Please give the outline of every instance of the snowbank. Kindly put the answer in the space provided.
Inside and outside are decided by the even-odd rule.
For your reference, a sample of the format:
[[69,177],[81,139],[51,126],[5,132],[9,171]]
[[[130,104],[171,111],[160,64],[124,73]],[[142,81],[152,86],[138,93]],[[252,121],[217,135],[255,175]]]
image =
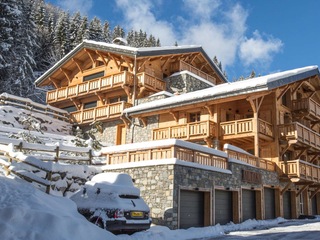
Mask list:
[[44,239],[49,240],[68,240],[73,239],[82,240],[93,239],[97,240],[101,239],[117,239],[114,235],[90,223],[81,215],[77,212],[76,205],[69,199],[61,197],[50,196],[36,189],[29,184],[19,181],[7,178],[0,175],[0,187],[1,191],[0,200],[0,239],[13,240],[21,239],[36,240]]

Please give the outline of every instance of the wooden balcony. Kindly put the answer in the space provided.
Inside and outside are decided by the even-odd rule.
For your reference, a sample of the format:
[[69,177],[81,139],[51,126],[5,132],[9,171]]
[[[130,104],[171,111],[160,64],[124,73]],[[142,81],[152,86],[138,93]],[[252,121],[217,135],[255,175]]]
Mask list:
[[198,69],[187,63],[183,61],[180,61],[180,62],[176,64],[179,64],[179,66],[173,66],[174,69],[179,69],[179,71],[183,71],[186,70],[190,72],[195,74],[200,77],[211,82],[211,83],[216,84],[216,79],[212,76]]
[[269,160],[260,158],[255,156],[248,153],[235,151],[230,149],[225,149],[225,151],[228,155],[229,158],[237,159],[238,160],[246,163],[260,168],[265,170],[272,171],[276,171],[276,167],[275,163]]
[[106,76],[96,79],[88,81],[75,85],[61,88],[47,92],[47,103],[49,103],[63,100],[89,94],[114,88],[116,86],[121,86],[125,84],[133,85],[133,74],[126,71],[120,73],[108,76]]
[[143,148],[140,144],[138,148],[133,148],[128,144],[124,149],[124,146],[119,146],[119,149],[112,147],[112,151],[108,151],[108,148],[105,148],[101,153],[106,156],[106,161],[107,165],[122,164],[134,162],[149,161],[149,160],[156,161],[164,159],[175,159],[198,164],[215,167],[222,169],[228,169],[228,162],[227,155],[223,152],[200,146],[195,144],[189,143],[190,146],[185,146],[186,144],[182,141],[171,139],[158,146],[156,146],[154,142],[150,147],[147,143]]
[[280,168],[284,174],[285,174],[294,182],[313,182],[320,183],[320,166],[314,165],[310,163],[306,162],[302,160],[290,160],[292,161],[280,162]]
[[320,134],[301,124],[297,122],[293,122],[295,123],[286,124],[278,126],[279,138],[284,140],[289,141],[298,145],[303,145],[308,147],[312,147],[314,150],[319,151],[320,149]]
[[308,98],[303,98],[305,99],[293,100],[292,104],[292,108],[293,112],[300,115],[304,117],[306,117],[312,120],[319,120],[320,118],[320,104],[315,101],[315,100]]
[[[225,122],[220,123],[220,128],[221,126],[222,131],[221,135],[224,140],[229,139],[231,139],[243,137],[253,137],[255,133],[254,128],[254,118],[249,118],[247,119],[243,119]],[[258,119],[258,133],[261,133],[260,137],[266,136],[265,137],[269,140],[273,138],[273,125],[261,119]]]
[[194,140],[202,140],[205,138],[209,137],[213,137],[215,134],[214,126],[214,122],[210,121],[198,121],[200,122],[195,122],[177,125],[178,126],[173,126],[155,129],[153,131],[153,140],[171,139],[171,138],[191,141]]
[[157,92],[166,90],[166,83],[161,78],[157,77],[155,73],[154,72],[150,70],[148,72],[146,69],[146,72],[140,73],[137,74],[138,81],[138,85],[141,87],[144,87],[149,90]]
[[100,121],[107,120],[107,119],[119,117],[124,109],[127,108],[132,107],[132,104],[128,103],[121,101],[123,102],[119,102],[98,107],[86,109],[79,111],[70,113],[71,115],[71,120],[72,118],[74,122],[80,123],[78,124],[86,123],[94,121]]

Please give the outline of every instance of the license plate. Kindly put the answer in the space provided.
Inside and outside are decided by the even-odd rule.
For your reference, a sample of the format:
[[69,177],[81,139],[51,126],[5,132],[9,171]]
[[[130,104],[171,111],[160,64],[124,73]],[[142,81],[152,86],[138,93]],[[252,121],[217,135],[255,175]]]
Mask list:
[[131,217],[143,217],[143,212],[131,212]]

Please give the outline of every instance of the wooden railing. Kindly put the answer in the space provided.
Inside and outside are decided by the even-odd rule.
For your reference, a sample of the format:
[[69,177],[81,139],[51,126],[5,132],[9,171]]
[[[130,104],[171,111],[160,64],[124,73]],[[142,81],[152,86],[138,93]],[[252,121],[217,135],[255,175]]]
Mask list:
[[320,104],[318,103],[314,100],[310,98],[302,98],[304,99],[294,100],[292,102],[292,107],[293,111],[304,111],[311,114],[316,117],[319,118],[320,118]]
[[298,178],[304,180],[308,180],[316,182],[320,182],[320,166],[314,165],[310,163],[306,162],[302,160],[290,160],[292,161],[280,162],[280,166],[281,170],[291,178]]
[[178,67],[174,66],[172,67],[175,69],[179,69],[179,71],[183,71],[186,70],[197,75],[202,78],[209,81],[214,84],[216,84],[216,79],[212,76],[198,69],[187,63],[183,61],[180,61],[180,62],[176,64],[180,64],[179,65]]
[[132,106],[132,104],[122,101],[120,102],[114,103],[103,106],[92,108],[86,109],[79,111],[70,113],[73,120],[74,121],[78,123],[82,123],[88,121],[99,120],[106,119],[110,118],[114,116],[119,116],[125,108],[128,108]]
[[142,72],[144,73],[138,73],[137,76],[138,80],[138,84],[141,86],[146,86],[144,87],[150,88],[156,91],[163,91],[166,89],[166,85],[165,81],[162,80],[158,78],[152,74],[151,74],[147,72]]
[[108,165],[116,164],[120,164],[132,162],[137,162],[150,160],[155,161],[163,159],[168,159],[175,158],[179,160],[196,163],[203,165],[211,166],[223,169],[228,169],[227,158],[220,154],[210,153],[207,151],[195,150],[195,149],[179,146],[172,146],[164,146],[160,148],[145,149],[137,151],[138,150],[128,150],[125,152],[121,152],[103,153],[106,157],[106,161]]
[[240,152],[228,149],[225,149],[225,151],[228,155],[229,158],[233,158],[244,162],[251,165],[258,167],[262,169],[270,171],[274,171],[276,170],[276,166],[275,163],[269,160],[263,159],[255,156],[248,153]]
[[5,93],[0,94],[0,104],[3,104],[12,106],[29,110],[33,112],[37,112],[43,114],[48,115],[53,117],[64,121],[69,122],[69,113],[66,111],[49,105],[45,105],[38,103],[34,102],[28,98],[24,98]]
[[110,89],[115,86],[120,86],[124,84],[133,85],[133,74],[126,71],[120,73],[102,77],[97,79],[90,80],[76,85],[65,87],[50,91],[47,92],[47,102],[53,102],[73,97],[84,95],[92,92],[101,91],[106,89]]
[[279,138],[282,139],[284,138],[288,140],[297,140],[300,142],[318,149],[320,150],[320,134],[301,124],[297,122],[293,122],[295,123],[286,124],[278,126]]
[[[220,125],[222,129],[222,136],[233,135],[249,133],[253,133],[254,131],[253,126],[254,126],[253,122],[254,120],[253,118],[249,118],[247,119],[243,119],[232,121],[224,122],[220,123]],[[258,132],[268,136],[273,137],[273,125],[261,119],[258,119]]]
[[184,124],[179,124],[181,125],[167,127],[155,129],[153,131],[153,140],[169,139],[171,138],[187,140],[197,139],[207,137],[213,136],[215,135],[214,126],[214,122],[210,121],[198,121],[200,122],[195,122]]

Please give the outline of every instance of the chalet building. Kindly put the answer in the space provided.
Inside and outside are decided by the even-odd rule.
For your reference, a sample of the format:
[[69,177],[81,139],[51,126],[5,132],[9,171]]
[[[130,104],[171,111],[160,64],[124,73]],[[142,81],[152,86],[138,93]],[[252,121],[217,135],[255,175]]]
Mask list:
[[214,225],[218,223],[223,224],[230,222],[238,223],[248,219],[297,218],[301,215],[309,215],[320,214],[320,164],[319,160],[320,146],[320,91],[319,70],[317,66],[306,67],[236,82],[229,83],[221,72],[200,46],[137,48],[91,41],[84,41],[35,81],[37,86],[47,88],[47,103],[55,107],[67,110],[73,123],[86,129],[94,122],[98,121],[102,123],[102,132],[95,136],[109,146],[101,150],[106,159],[105,171],[127,172],[135,179],[135,183],[141,190],[142,195],[149,205],[154,223],[168,226],[173,229]]

